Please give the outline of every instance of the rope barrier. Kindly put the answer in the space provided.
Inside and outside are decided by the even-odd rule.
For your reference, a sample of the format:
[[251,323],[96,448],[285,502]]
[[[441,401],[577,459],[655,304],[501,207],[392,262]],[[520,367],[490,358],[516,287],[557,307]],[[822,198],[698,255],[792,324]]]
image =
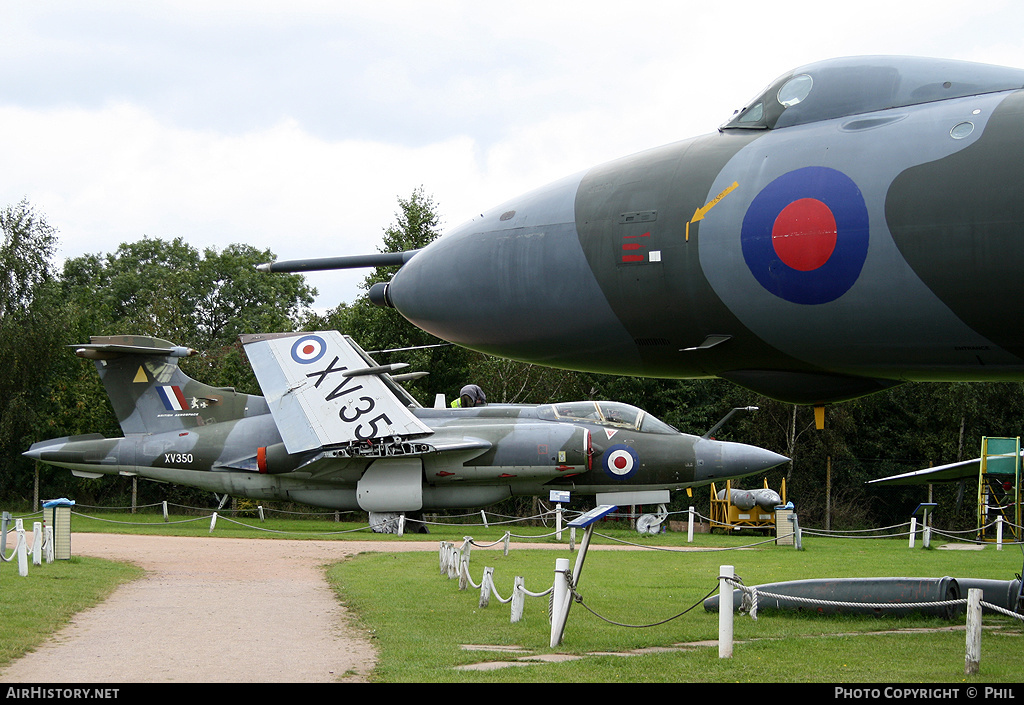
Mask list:
[[[779,594],[757,590],[756,587],[744,585],[742,579],[737,576],[724,576],[719,576],[719,581],[726,581],[744,594],[740,609],[740,613],[748,613],[753,620],[757,621],[757,609],[759,597],[763,597],[803,604],[881,610],[908,610],[932,607],[949,607],[967,604],[967,598],[921,602],[895,603],[876,603],[836,601]],[[1014,618],[1024,622],[1024,615],[1010,611],[1002,607],[982,601],[982,605],[992,610]],[[720,605],[719,609],[724,609],[725,605]]]
[[[469,570],[469,559],[471,546],[493,546],[501,541],[483,545],[474,543],[471,537],[465,537],[462,546],[457,548],[452,542],[441,542],[439,549],[439,572],[450,579],[459,578],[459,590],[465,590],[469,585],[480,591],[479,605],[482,609],[487,607],[492,596],[502,604],[511,604],[511,623],[520,622],[523,614],[525,597],[543,597],[553,593],[554,585],[541,592],[526,590],[523,576],[515,576],[512,594],[508,597],[502,597],[494,583],[492,567],[485,567],[480,583],[474,581]],[[508,533],[505,538],[507,542]]]

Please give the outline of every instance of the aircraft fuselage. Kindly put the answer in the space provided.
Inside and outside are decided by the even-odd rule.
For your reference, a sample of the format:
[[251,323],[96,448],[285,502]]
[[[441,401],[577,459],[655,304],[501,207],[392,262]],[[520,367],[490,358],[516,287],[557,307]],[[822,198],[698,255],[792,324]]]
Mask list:
[[439,238],[406,262],[387,287],[386,300],[414,324],[448,341],[488,353],[563,368],[654,377],[722,377],[772,397],[798,403],[821,403],[851,398],[906,381],[1005,380],[1024,379],[1024,333],[1020,324],[1024,286],[1019,271],[1024,245],[1024,71],[951,62],[882,58],[823,62],[784,75],[720,131],[614,161],[510,201]]
[[[413,459],[410,478],[421,497],[421,510],[486,506],[514,495],[545,495],[549,489],[563,489],[586,495],[680,489],[761,472],[786,461],[783,456],[757,447],[685,435],[651,418],[656,430],[641,430],[629,424],[592,424],[580,419],[557,420],[549,410],[555,407],[493,405],[476,409],[415,409],[415,413],[433,431],[428,437],[402,445],[369,444],[288,455],[269,413],[166,432],[107,439],[95,435],[50,440],[34,444],[25,455],[87,477],[126,475],[196,487],[222,494],[268,500],[292,501],[335,509],[358,510],[372,506],[359,494],[373,488],[371,469],[378,463],[381,485],[387,493],[403,488],[394,460]],[[625,405],[603,403],[606,408],[634,409]]]

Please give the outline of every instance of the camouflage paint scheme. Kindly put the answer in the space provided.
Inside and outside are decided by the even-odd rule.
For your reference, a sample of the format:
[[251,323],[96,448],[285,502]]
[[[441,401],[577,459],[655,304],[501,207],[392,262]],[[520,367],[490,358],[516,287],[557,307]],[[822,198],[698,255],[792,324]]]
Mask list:
[[[334,509],[399,512],[486,506],[514,495],[546,495],[551,488],[587,494],[673,490],[756,473],[785,462],[787,458],[760,448],[683,434],[632,406],[606,402],[578,402],[543,406],[493,405],[467,409],[421,408],[386,372],[365,373],[386,385],[388,394],[355,402],[387,410],[392,418],[408,413],[424,431],[393,435],[390,429],[374,425],[374,434],[351,433],[347,440],[290,453],[278,425],[296,418],[276,418],[266,398],[208,386],[186,376],[178,366],[179,359],[195,352],[160,339],[136,336],[95,337],[76,354],[94,360],[124,433],[124,438],[108,439],[95,435],[54,439],[33,444],[25,455],[83,476],[129,475],[205,489],[216,493],[256,499],[291,501]],[[316,357],[287,363],[309,378],[324,379],[326,368],[338,372],[377,364],[349,338],[333,332],[242,337],[265,392],[269,376],[256,346],[274,344],[294,352],[307,339],[323,344]],[[339,368],[338,359],[357,361]],[[284,383],[289,395],[298,384]]]
[[[785,74],[714,132],[611,162],[507,202],[393,263],[405,262],[390,283],[370,292],[372,299],[443,339],[491,354],[563,368],[654,377],[722,377],[772,398],[805,405],[841,401],[910,381],[1024,380],[1024,327],[1020,326],[1024,288],[1019,268],[1024,256],[1024,70],[971,63],[906,57],[858,57],[813,63]],[[338,260],[303,260],[264,266],[272,272],[358,266]]]

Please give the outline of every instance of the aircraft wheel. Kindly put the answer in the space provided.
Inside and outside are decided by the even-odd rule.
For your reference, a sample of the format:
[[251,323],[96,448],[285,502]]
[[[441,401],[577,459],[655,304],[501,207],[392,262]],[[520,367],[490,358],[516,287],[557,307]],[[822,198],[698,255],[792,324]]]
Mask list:
[[636,524],[637,531],[642,534],[656,534],[660,532],[663,518],[657,515],[651,514],[644,514],[638,517]]

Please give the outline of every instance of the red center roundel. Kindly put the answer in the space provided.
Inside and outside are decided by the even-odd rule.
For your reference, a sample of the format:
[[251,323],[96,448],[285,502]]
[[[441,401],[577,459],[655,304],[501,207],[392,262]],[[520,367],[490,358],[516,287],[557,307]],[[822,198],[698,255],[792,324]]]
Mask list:
[[307,335],[293,342],[291,349],[291,357],[296,363],[303,364],[311,364],[317,362],[326,353],[327,345],[324,339],[316,335]]
[[620,444],[608,448],[603,458],[603,466],[608,475],[617,480],[629,479],[639,468],[639,459],[635,450],[627,445]]
[[775,220],[772,230],[772,246],[782,262],[793,269],[800,271],[812,271],[824,265],[833,254],[837,240],[837,227],[835,218],[827,205],[815,198],[801,198],[784,207]]

